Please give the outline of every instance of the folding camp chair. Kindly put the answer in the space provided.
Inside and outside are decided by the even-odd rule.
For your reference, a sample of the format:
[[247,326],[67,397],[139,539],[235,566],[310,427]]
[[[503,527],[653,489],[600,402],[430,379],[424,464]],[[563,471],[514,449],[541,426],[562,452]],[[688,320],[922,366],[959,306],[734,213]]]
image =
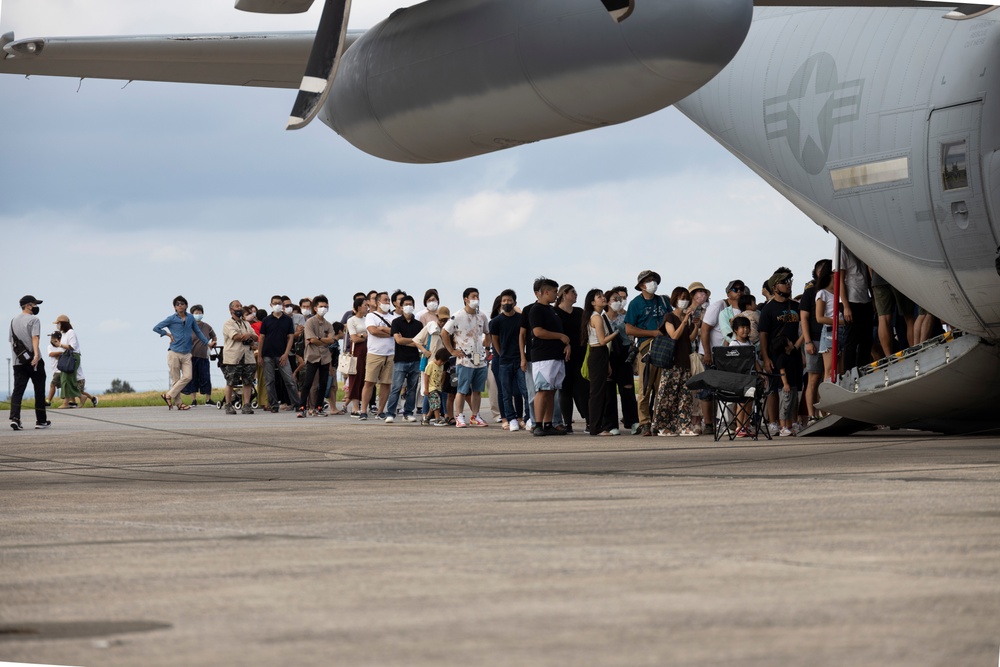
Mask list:
[[735,439],[738,428],[738,416],[741,411],[745,414],[745,423],[743,427],[751,439],[756,441],[762,432],[769,441],[771,437],[766,422],[767,378],[756,372],[756,349],[752,346],[730,346],[728,347],[716,347],[712,350],[714,365],[718,371],[737,374],[752,379],[752,388],[744,386],[743,391],[734,392],[725,388],[720,388],[714,392],[718,407],[715,430],[716,442],[725,434],[731,440]]
[[717,405],[715,424],[715,442],[725,435],[731,440],[735,439],[739,426],[738,420],[741,412],[746,413],[744,428],[752,440],[757,440],[762,432],[767,440],[771,439],[764,417],[767,393],[767,379],[755,371],[756,352],[753,346],[713,347],[712,354],[715,367],[691,378],[686,385],[692,389],[708,389]]

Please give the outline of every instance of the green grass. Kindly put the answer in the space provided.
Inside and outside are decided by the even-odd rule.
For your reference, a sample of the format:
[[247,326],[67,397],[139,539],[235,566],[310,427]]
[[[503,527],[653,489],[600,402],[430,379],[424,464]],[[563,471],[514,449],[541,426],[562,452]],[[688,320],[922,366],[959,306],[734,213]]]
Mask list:
[[[99,402],[98,408],[148,407],[153,406],[158,407],[166,405],[160,395],[165,391],[151,391],[147,392],[112,394],[103,394],[97,395]],[[217,402],[224,400],[224,389],[212,391],[212,399]],[[33,410],[35,405],[34,398],[22,402],[22,411]],[[10,409],[10,401],[0,401],[0,409]],[[57,408],[63,403],[58,397],[53,400],[53,408]],[[344,398],[344,391],[338,390],[338,402],[342,403]],[[181,395],[184,402],[190,404],[192,397]],[[81,401],[85,408],[91,408],[90,401]],[[199,395],[199,405],[204,402],[203,396]]]

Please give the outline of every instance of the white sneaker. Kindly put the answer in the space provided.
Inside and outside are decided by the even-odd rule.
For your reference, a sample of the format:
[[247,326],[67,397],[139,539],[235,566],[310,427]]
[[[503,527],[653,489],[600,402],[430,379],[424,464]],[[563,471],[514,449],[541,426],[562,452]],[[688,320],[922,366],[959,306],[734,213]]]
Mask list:
[[501,416],[497,416],[496,418],[495,416],[495,423],[502,423],[503,419]]
[[614,436],[617,436],[621,434],[620,430],[618,428],[614,428],[609,431],[609,433]]
[[534,426],[534,425],[531,419],[527,419],[524,424],[524,426],[525,430],[532,431]]
[[467,428],[466,420],[464,415],[460,414],[455,416],[456,424],[456,428]]
[[786,428],[781,428],[778,434],[780,438],[781,437],[784,437],[793,436],[794,434],[790,429]]
[[394,423],[394,417],[390,415],[385,418],[385,423],[389,424]]
[[520,430],[520,426],[518,421],[519,420],[515,419],[509,422],[509,431],[513,432],[516,431]]
[[407,422],[414,422],[418,421],[416,417],[412,415],[407,415],[409,416],[404,416],[404,421]]
[[780,434],[781,429],[777,423],[770,423],[768,426],[769,433],[773,436]]

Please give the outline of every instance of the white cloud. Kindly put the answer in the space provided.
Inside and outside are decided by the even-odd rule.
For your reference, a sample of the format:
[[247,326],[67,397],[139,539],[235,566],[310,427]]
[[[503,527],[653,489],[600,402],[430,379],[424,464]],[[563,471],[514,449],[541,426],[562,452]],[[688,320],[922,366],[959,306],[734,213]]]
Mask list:
[[193,261],[194,257],[190,251],[171,245],[156,247],[149,253],[149,259],[154,262],[175,264],[178,263],[188,263]]
[[496,237],[516,232],[524,226],[534,211],[536,198],[533,194],[525,192],[504,193],[493,191],[486,191],[458,201],[454,205],[450,222],[454,230],[460,234],[472,238]]
[[114,318],[116,319],[104,320],[98,326],[98,331],[101,333],[117,333],[130,330],[133,328],[133,324],[122,319]]

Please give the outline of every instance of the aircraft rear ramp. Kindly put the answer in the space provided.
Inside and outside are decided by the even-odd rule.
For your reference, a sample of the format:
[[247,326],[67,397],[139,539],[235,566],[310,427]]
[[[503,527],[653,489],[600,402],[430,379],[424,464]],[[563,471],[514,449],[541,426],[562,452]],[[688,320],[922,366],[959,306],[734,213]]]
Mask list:
[[873,424],[912,428],[947,433],[1000,432],[1000,345],[974,335],[952,332],[868,366],[848,372],[836,384],[825,382],[820,386],[819,408],[842,418],[821,422],[804,431],[801,435],[834,435],[861,429]]

